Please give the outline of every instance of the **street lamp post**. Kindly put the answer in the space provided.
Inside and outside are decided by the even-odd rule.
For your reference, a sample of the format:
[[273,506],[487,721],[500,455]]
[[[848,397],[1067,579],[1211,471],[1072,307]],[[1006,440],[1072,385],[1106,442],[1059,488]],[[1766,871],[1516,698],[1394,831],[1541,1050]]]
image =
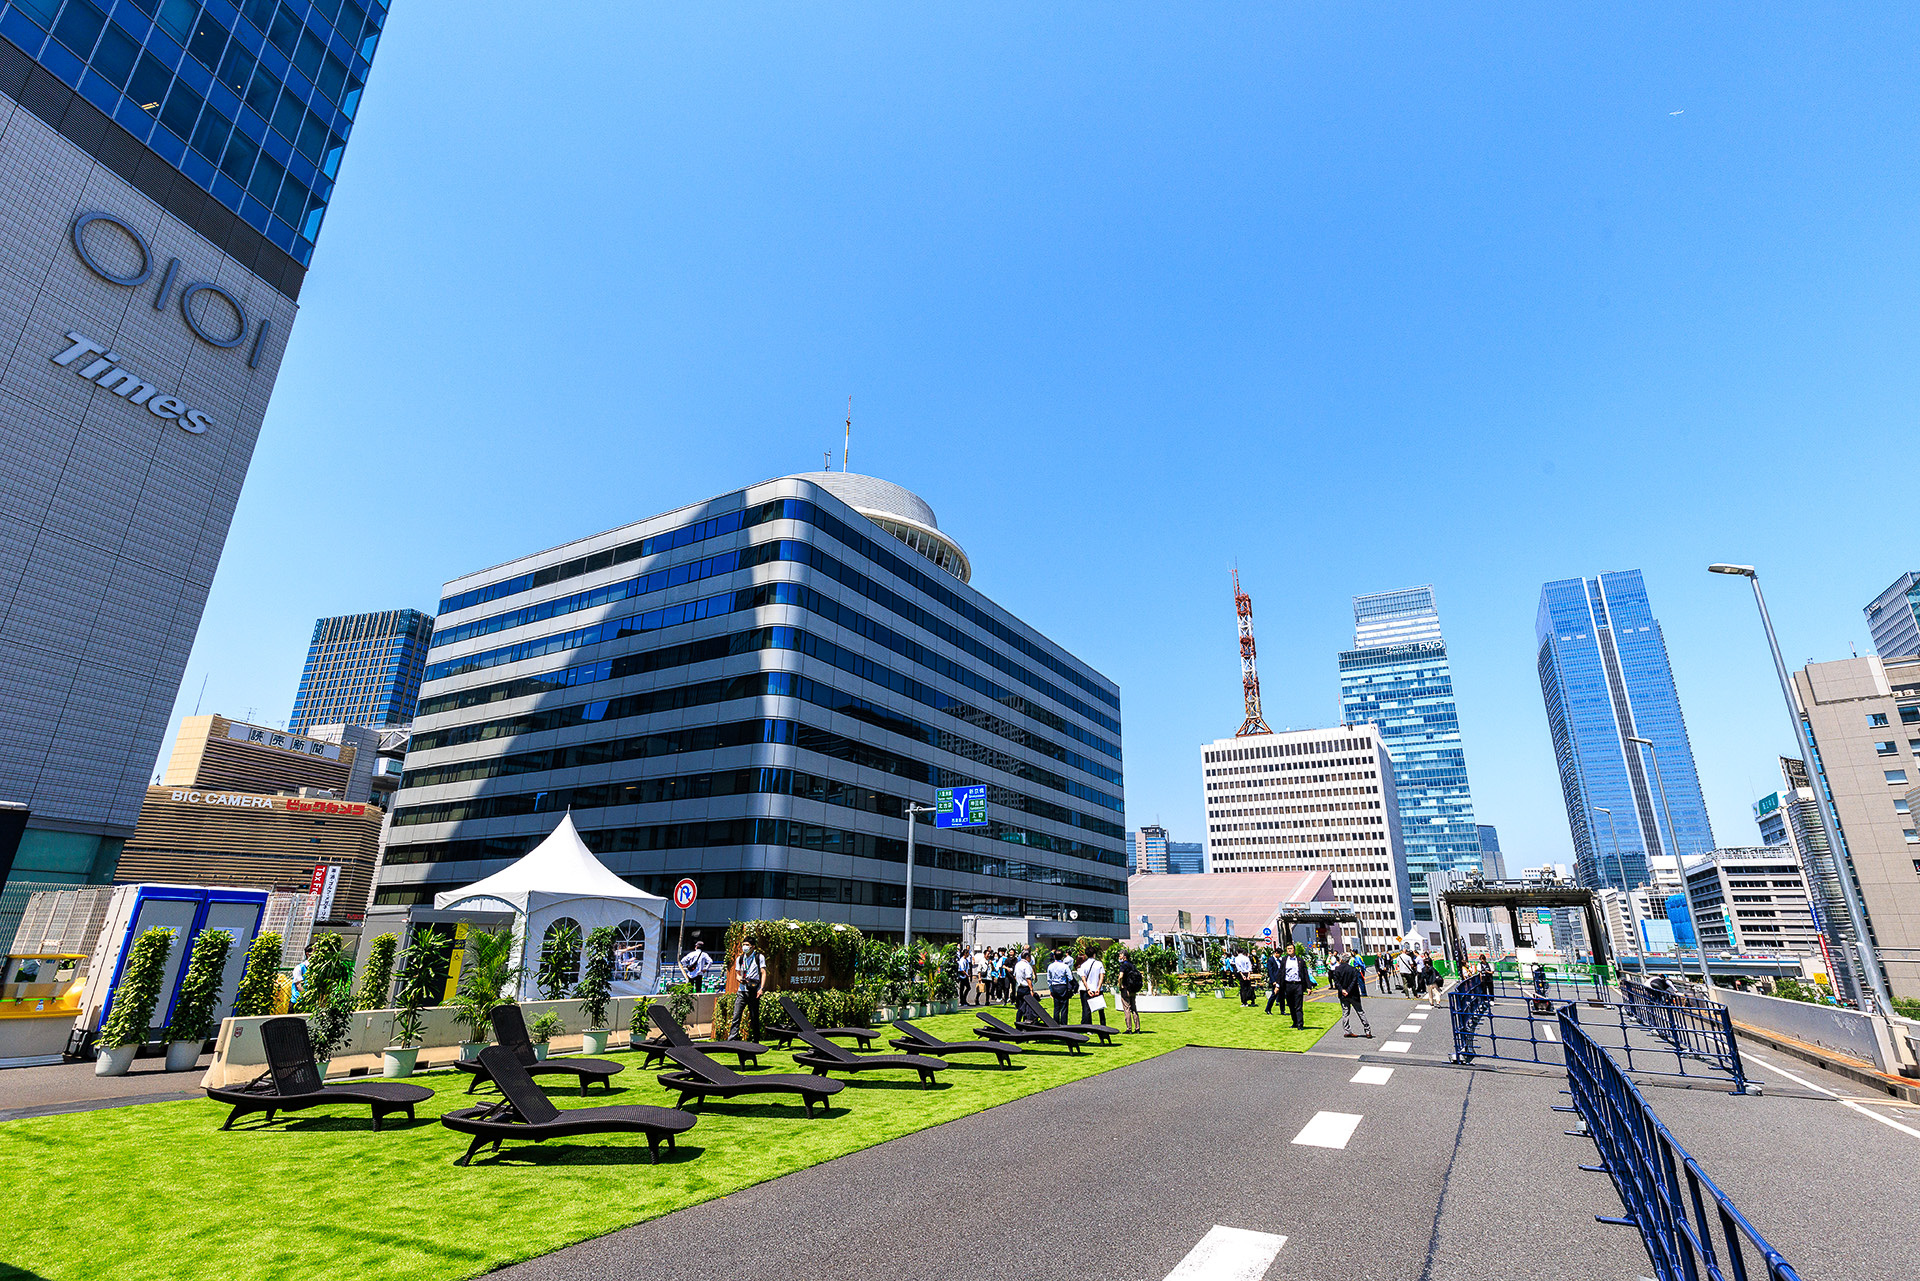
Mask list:
[[905,899],[905,908],[903,926],[903,947],[912,948],[911,923],[913,908],[913,884],[916,836],[916,814],[935,813],[935,806],[918,805],[910,802],[903,807],[907,826]]
[[[1644,747],[1651,758],[1653,772],[1661,803],[1661,809],[1666,821],[1667,840],[1673,843],[1673,855],[1679,868],[1683,892],[1686,885],[1686,875],[1677,846],[1677,834],[1672,818],[1659,768],[1657,753],[1651,740],[1637,736],[1628,736],[1628,741]],[[1714,987],[1706,955],[1706,949],[1698,918],[1693,918],[1689,893],[1689,909],[1696,937],[1696,946],[1703,984],[1710,990]]]
[[1814,744],[1776,638],[1754,566],[1715,564],[1708,567],[1710,573],[1744,577],[1749,580],[1808,778],[1828,832],[1828,843],[1855,935],[1855,943],[1867,982],[1882,1015],[1890,1015],[1894,1008],[1886,980],[1870,947],[1865,910],[1848,865],[1850,856],[1843,861],[1843,840],[1838,819],[1816,763]]
[[1621,878],[1624,903],[1638,968],[1643,981],[1647,974],[1644,958],[1644,954],[1639,935],[1637,918],[1634,912],[1623,861],[1612,811],[1606,807],[1594,806],[1595,810],[1606,815],[1608,819],[1617,869]]

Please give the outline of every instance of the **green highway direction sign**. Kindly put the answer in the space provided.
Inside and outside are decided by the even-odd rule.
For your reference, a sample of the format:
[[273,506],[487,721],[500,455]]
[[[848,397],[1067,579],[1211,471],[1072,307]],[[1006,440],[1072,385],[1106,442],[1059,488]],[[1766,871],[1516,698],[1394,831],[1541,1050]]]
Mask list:
[[935,824],[937,828],[970,827],[986,826],[988,822],[986,787],[982,784],[967,787],[936,789]]

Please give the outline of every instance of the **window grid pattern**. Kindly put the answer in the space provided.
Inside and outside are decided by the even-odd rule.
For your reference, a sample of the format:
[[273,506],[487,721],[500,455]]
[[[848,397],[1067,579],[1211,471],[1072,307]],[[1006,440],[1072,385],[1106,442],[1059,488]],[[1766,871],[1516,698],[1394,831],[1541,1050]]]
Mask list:
[[313,725],[348,724],[379,727],[409,724],[415,713],[428,644],[434,625],[434,617],[413,609],[318,619],[288,726],[293,732],[304,732]]

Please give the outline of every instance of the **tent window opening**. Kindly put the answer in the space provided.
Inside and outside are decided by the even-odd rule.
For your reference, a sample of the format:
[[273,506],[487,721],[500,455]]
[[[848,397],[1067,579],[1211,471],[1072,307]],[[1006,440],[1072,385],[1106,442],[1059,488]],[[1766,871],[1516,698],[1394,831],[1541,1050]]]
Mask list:
[[615,968],[614,979],[637,981],[641,979],[645,960],[646,942],[644,928],[639,921],[629,918],[620,922],[615,928],[613,952]]
[[582,935],[579,924],[573,918],[561,917],[551,922],[545,931],[541,959],[542,975],[551,975],[558,985],[570,988],[578,981],[580,972]]

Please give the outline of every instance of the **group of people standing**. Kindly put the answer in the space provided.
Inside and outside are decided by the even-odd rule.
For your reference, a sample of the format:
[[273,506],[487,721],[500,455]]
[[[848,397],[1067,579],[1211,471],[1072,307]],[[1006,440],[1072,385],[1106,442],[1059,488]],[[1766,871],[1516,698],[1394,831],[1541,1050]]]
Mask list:
[[1382,992],[1390,992],[1397,985],[1402,995],[1422,999],[1430,992],[1437,995],[1444,986],[1444,979],[1437,969],[1430,953],[1405,947],[1398,954],[1390,955],[1383,953],[1374,959]]
[[[1044,972],[1045,992],[1052,1000],[1054,1021],[1064,1023],[1070,1021],[1072,997],[1080,996],[1081,1022],[1107,1024],[1105,993],[1110,985],[1115,990],[1128,1033],[1141,1031],[1135,1000],[1145,981],[1130,955],[1123,948],[1111,984],[1102,955],[1087,948],[1070,955],[1063,949],[1054,949]],[[1030,1000],[1038,1005],[1036,957],[1034,948],[979,948],[969,951],[963,947],[958,952],[955,964],[962,1006],[1011,1005],[1017,1009]]]

